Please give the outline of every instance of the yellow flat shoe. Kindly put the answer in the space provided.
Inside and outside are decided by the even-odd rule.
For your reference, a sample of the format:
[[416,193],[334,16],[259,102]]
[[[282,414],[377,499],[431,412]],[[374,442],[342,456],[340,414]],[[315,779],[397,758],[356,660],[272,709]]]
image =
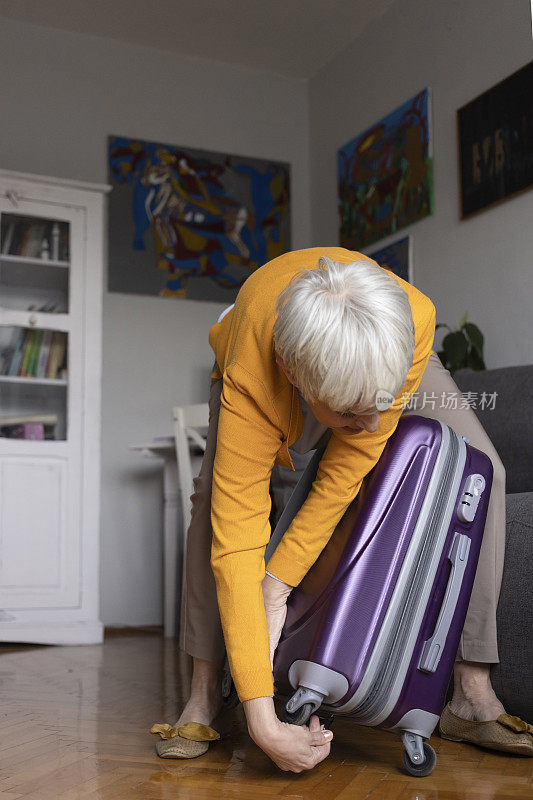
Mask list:
[[533,757],[533,726],[516,717],[505,714],[500,715],[497,720],[485,722],[474,721],[461,718],[453,712],[448,704],[443,711],[439,723],[439,730],[441,737],[453,741],[470,743],[498,751],[513,753]]
[[174,727],[167,723],[155,723],[150,730],[153,735],[160,736],[160,740],[156,744],[156,751],[159,757],[164,758],[186,759],[199,757],[207,752],[210,742],[220,738],[220,734],[211,727],[195,722],[189,722],[178,727]]

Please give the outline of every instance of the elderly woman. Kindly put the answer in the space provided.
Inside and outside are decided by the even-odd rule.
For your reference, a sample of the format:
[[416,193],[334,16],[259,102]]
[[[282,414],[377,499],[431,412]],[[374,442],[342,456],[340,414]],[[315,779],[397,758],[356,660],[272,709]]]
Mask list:
[[[166,737],[156,744],[160,757],[189,758],[203,754],[217,733],[210,727],[221,708],[220,672],[226,650],[251,737],[280,768],[297,772],[313,767],[328,755],[332,733],[321,730],[317,717],[301,728],[279,721],[274,710],[271,659],[284,619],[286,598],[316,560],[366,476],[378,460],[405,407],[405,399],[418,389],[437,397],[459,390],[432,350],[435,326],[435,306],[420,291],[359,253],[332,247],[309,249],[285,254],[252,273],[241,289],[235,304],[210,331],[210,342],[216,358],[210,393],[210,418],[206,452],[195,490],[187,550],[187,579],[182,612],[181,647],[194,658],[190,698],[170,734],[158,726],[152,731]],[[476,725],[493,725],[504,709],[491,689],[489,665],[498,661],[495,615],[503,562],[505,472],[496,452],[470,407],[448,408],[438,404],[418,412],[444,421],[490,456],[494,466],[494,481],[479,566],[455,669],[454,695],[441,720],[441,734],[476,742]],[[270,535],[271,479],[280,465],[293,469],[293,459],[328,441],[309,495],[265,569],[264,554]],[[376,406],[376,394],[390,397],[390,406],[381,412]],[[528,740],[527,735],[509,732],[512,744]]]

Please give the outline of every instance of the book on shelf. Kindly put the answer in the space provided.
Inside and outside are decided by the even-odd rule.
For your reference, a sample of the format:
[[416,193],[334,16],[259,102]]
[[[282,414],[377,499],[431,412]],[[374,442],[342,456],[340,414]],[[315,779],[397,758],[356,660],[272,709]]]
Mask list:
[[15,224],[12,220],[8,225],[5,232],[3,236],[2,245],[2,254],[9,254],[12,245],[15,228]]
[[8,227],[2,249],[3,254],[15,255],[22,257],[35,258],[40,256],[42,242],[46,227],[44,223],[20,220],[11,223]]
[[46,225],[44,224],[34,223],[36,224],[30,224],[25,231],[20,244],[18,255],[22,257],[32,258],[36,258],[40,257],[43,240],[45,237]]
[[55,440],[55,427],[44,425],[41,423],[26,423],[21,425],[6,426],[0,425],[0,438],[40,441],[47,440]]
[[59,224],[59,260],[66,262],[68,262],[70,258],[69,239],[69,224],[67,223]]
[[13,356],[15,349],[14,345],[10,344],[2,348],[0,352],[0,374],[4,375],[8,374],[8,372]]
[[17,331],[15,341],[3,351],[0,374],[9,376],[32,377],[47,379],[67,378],[67,332],[35,329],[23,329]]
[[50,379],[55,379],[58,377],[58,373],[63,364],[66,351],[66,333],[62,332],[54,331],[46,372],[46,377]]
[[13,335],[12,344],[5,350],[6,356],[2,368],[1,374],[6,374],[12,376],[17,375],[20,368],[24,349],[24,337],[20,335],[19,331],[15,330]]
[[57,424],[58,418],[56,414],[25,414],[21,415],[0,416],[0,438],[19,439],[39,441],[40,440],[55,440],[55,427]]
[[[0,434],[2,438],[17,439],[32,440],[36,441],[45,439],[45,427],[42,423],[26,423],[26,424],[7,426],[0,426]],[[49,434],[46,438],[53,438]]]
[[43,330],[35,330],[31,346],[27,376],[36,377],[36,371],[43,335]]
[[19,372],[17,374],[24,377],[28,375],[28,370],[33,342],[35,333],[35,330],[27,329],[21,334],[24,338],[23,353],[22,360]]
[[43,331],[42,341],[38,357],[36,372],[36,377],[41,378],[46,377],[46,370],[48,363],[53,336],[53,331],[49,330]]
[[[26,217],[5,214],[1,231],[1,254],[36,259],[50,257],[43,255],[43,245],[46,240],[53,260],[58,261],[69,261],[69,223],[57,220]],[[53,249],[50,250],[50,243],[53,243]]]

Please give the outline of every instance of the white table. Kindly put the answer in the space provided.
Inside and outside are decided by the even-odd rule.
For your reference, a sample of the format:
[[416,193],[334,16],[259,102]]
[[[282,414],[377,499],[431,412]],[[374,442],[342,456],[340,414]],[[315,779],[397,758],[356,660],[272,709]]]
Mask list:
[[[137,451],[147,458],[158,458],[163,460],[164,513],[163,518],[163,534],[164,626],[164,637],[173,637],[177,634],[176,615],[177,598],[181,598],[181,566],[184,555],[185,533],[182,529],[181,518],[181,502],[178,479],[176,458],[175,441],[173,435],[145,443],[129,445],[129,449]],[[201,462],[201,453],[192,444],[191,456],[193,475],[198,473]]]

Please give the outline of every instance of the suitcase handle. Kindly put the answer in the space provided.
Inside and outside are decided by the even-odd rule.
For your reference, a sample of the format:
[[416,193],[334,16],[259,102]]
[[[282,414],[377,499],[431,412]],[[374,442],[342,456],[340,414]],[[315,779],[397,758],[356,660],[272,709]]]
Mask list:
[[447,585],[444,599],[439,614],[433,635],[424,643],[418,667],[422,671],[428,673],[435,672],[439,664],[460,595],[463,580],[468,562],[471,540],[467,535],[456,532],[452,544],[448,557],[452,564],[452,568]]

